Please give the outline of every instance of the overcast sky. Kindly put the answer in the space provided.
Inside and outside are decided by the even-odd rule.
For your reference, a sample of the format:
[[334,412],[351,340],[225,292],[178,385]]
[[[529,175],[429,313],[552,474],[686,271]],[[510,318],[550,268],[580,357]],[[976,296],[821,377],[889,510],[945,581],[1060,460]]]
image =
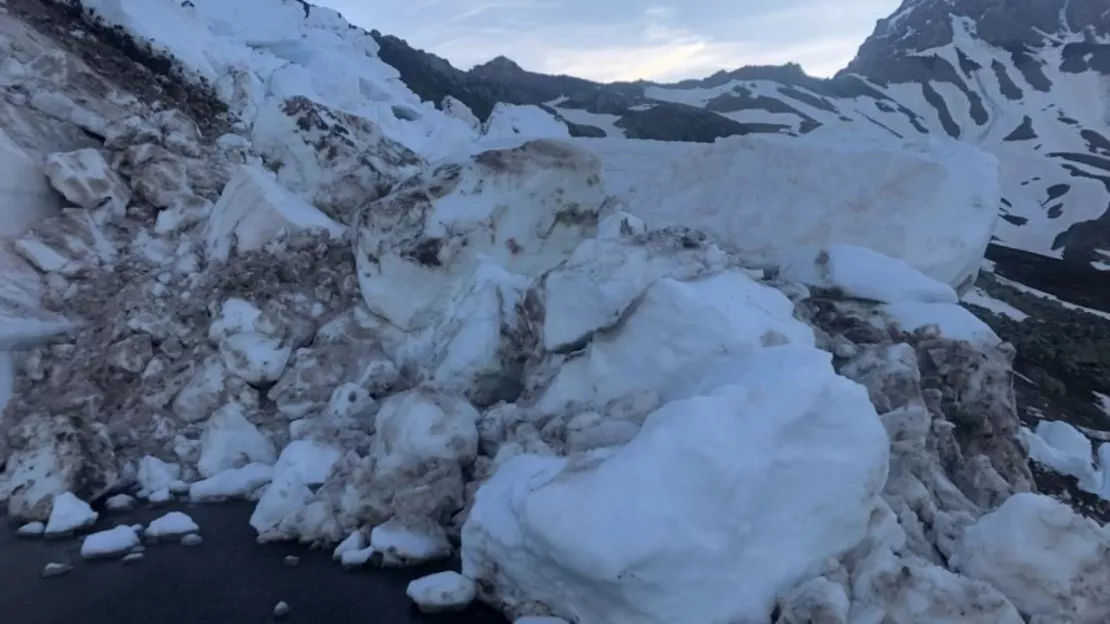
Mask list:
[[790,61],[799,62],[810,74],[827,77],[843,67],[874,28],[875,21],[894,12],[901,0],[312,0],[318,4],[335,8],[356,25],[401,37],[414,46],[441,55],[463,70],[503,54],[529,70],[550,73],[563,73],[601,81],[645,79],[662,80],[703,77],[719,69],[729,69],[750,64],[778,64]]

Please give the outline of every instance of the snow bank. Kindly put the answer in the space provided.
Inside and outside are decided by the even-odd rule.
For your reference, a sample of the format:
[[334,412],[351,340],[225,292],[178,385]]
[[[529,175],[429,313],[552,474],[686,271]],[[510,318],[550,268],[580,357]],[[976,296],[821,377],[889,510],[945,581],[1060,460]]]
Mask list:
[[684,149],[679,156],[635,185],[629,194],[629,209],[653,226],[680,224],[713,233],[727,246],[773,264],[784,251],[798,247],[844,243],[864,247],[904,260],[930,277],[959,289],[973,279],[995,227],[1000,199],[998,164],[994,157],[963,143],[942,139],[908,142],[861,137],[850,142],[841,138],[752,136],[722,138],[713,144]]
[[540,107],[533,105],[521,105],[499,102],[495,106],[490,116],[482,126],[481,133],[484,139],[497,140],[516,138],[523,140],[541,138],[571,138],[568,126]]
[[697,388],[705,394],[672,402],[650,415],[638,437],[617,450],[563,458],[522,455],[507,461],[479,491],[463,531],[463,574],[493,585],[505,601],[535,599],[569,620],[617,624],[766,620],[776,597],[817,566],[860,542],[887,472],[888,440],[863,387],[834,374],[829,355],[806,346],[785,346],[780,366],[768,371],[758,352],[736,366],[748,372],[723,385]]
[[379,125],[386,135],[427,156],[442,156],[475,139],[475,132],[467,123],[436,110],[431,102],[424,103],[403,84],[397,71],[377,58],[378,46],[368,32],[352,26],[336,11],[305,3],[276,0],[192,0],[186,4],[175,0],[79,0],[83,6],[108,23],[119,26],[180,62],[188,76],[206,81],[233,111],[250,124],[263,101],[270,96],[285,98],[299,96],[359,116]]
[[1094,624],[1107,621],[1110,616],[1110,563],[1105,554],[1110,547],[1110,536],[1094,522],[1078,515],[1066,505],[1045,496],[1034,494],[1016,494],[994,511],[982,517],[965,531],[953,559],[953,566],[963,574],[988,582],[1008,597],[1025,615],[1050,621],[1066,621],[1081,624]]
[[450,298],[459,285],[459,278],[475,270],[479,256],[520,275],[535,276],[563,261],[584,238],[594,233],[604,195],[600,181],[600,164],[596,157],[567,143],[537,139],[514,149],[490,150],[458,162],[443,164],[402,184],[396,192],[363,208],[357,221],[355,244],[361,295],[372,310],[404,330],[427,324],[433,305]]
[[901,259],[893,258],[866,248],[847,244],[833,244],[823,248],[802,248],[784,252],[780,266],[779,278],[819,288],[839,290],[842,295],[888,303],[911,301],[930,303],[957,303],[957,293],[950,287],[924,275]]

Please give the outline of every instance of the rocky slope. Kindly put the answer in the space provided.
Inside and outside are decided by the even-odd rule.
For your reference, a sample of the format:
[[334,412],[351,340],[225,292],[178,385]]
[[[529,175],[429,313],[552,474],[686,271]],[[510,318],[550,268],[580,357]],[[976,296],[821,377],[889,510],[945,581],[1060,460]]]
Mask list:
[[377,36],[391,62],[417,93],[434,102],[449,94],[485,113],[493,100],[542,105],[566,121],[576,134],[684,141],[712,141],[715,137],[756,132],[802,134],[820,129],[905,136],[948,135],[977,145],[996,155],[1002,164],[1004,189],[998,240],[1008,246],[1103,267],[1110,255],[1110,73],[1110,29],[1104,4],[1096,0],[992,2],[980,1],[907,0],[889,19],[881,20],[852,63],[831,81],[807,77],[797,66],[749,67],[673,84],[645,83],[603,85],[573,78],[529,73],[506,59],[497,59],[464,73],[391,37]]
[[[1048,457],[1052,440],[1024,431],[1013,384],[1015,348],[962,306],[989,241],[1001,196],[993,158],[948,136],[915,143],[886,132],[730,137],[710,145],[569,136],[568,129],[538,110],[494,104],[484,123],[451,100],[439,111],[407,88],[375,39],[326,10],[285,0],[71,0],[43,3],[8,0],[1,17],[8,162],[21,168],[9,206],[23,224],[0,239],[13,270],[0,273],[4,410],[0,423],[0,501],[27,533],[57,535],[88,529],[122,492],[147,502],[252,500],[249,523],[261,541],[293,540],[331,547],[344,566],[407,566],[459,556],[462,570],[416,580],[406,592],[424,610],[454,609],[480,598],[510,617],[549,616],[582,623],[956,621],[989,624],[1063,620],[1094,624],[1110,618],[1106,528],[1037,490],[1029,452]],[[1110,481],[1110,449],[1086,447],[1081,491],[1098,494]],[[489,79],[518,70],[500,61],[475,71]]]

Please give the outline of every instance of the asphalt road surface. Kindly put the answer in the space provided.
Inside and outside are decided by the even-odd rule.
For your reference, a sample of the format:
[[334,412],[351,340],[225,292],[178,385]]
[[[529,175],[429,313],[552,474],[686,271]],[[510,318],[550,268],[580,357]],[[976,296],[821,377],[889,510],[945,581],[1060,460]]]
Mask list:
[[[252,507],[241,504],[146,508],[124,514],[103,515],[97,529],[148,521],[174,508],[188,513],[200,527],[203,543],[189,548],[176,543],[149,546],[140,562],[125,564],[119,561],[84,562],[79,555],[80,539],[50,540],[16,538],[11,527],[0,525],[0,622],[7,624],[267,624],[273,622],[299,624],[506,624],[504,617],[481,605],[460,614],[426,615],[419,613],[404,594],[408,581],[446,566],[403,570],[374,568],[346,571],[331,559],[330,551],[310,551],[294,544],[257,545],[253,529],[247,523]],[[41,578],[41,571],[48,562],[69,562],[75,568],[61,577]],[[285,617],[275,618],[272,611],[279,601],[287,602],[291,610]],[[300,557],[299,565],[290,568],[283,561],[288,554]]]

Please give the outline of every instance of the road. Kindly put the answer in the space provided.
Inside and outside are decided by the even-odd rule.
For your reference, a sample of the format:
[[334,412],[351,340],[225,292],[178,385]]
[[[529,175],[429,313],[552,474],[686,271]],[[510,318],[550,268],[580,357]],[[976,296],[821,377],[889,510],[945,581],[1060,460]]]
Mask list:
[[[374,569],[347,572],[330,558],[330,551],[308,551],[296,545],[257,545],[247,521],[252,508],[244,503],[180,508],[196,520],[204,540],[200,546],[186,547],[175,543],[148,547],[143,560],[129,565],[118,561],[85,562],[79,557],[80,539],[49,541],[18,539],[10,528],[0,525],[0,620],[6,624],[259,624],[274,622],[273,607],[284,600],[292,609],[280,622],[299,624],[505,624],[505,619],[488,608],[475,606],[465,613],[435,616],[419,614],[404,594],[408,580],[443,568],[408,570]],[[169,507],[101,517],[101,528],[148,521],[173,508]],[[74,569],[62,577],[41,579],[40,570],[50,561],[73,563]],[[287,554],[300,556],[299,566],[289,567],[283,563]]]

